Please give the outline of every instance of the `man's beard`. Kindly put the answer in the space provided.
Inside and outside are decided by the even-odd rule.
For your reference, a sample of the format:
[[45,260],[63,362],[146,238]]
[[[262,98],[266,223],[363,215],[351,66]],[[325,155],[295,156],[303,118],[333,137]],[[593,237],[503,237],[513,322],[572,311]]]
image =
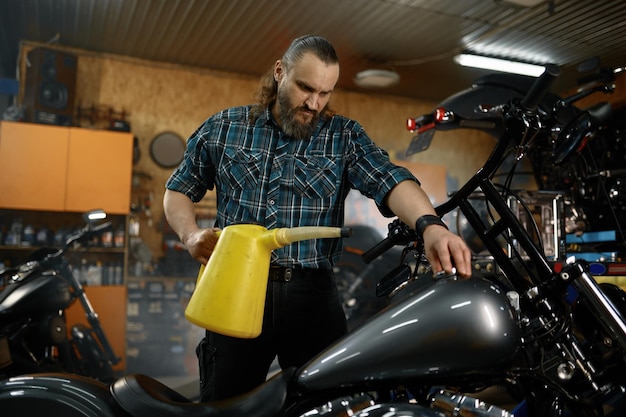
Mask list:
[[320,113],[312,111],[312,119],[308,122],[300,122],[296,117],[297,113],[302,110],[308,110],[305,106],[293,108],[293,107],[287,94],[283,91],[278,91],[277,97],[279,106],[279,115],[281,127],[286,134],[296,139],[309,139],[313,133],[317,125],[320,118]]

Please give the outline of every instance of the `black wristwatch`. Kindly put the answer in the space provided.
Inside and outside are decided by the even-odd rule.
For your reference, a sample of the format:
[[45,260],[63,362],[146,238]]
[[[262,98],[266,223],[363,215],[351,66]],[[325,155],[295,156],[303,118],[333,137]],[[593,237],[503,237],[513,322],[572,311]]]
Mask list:
[[448,229],[447,225],[445,224],[439,216],[427,214],[422,216],[418,218],[415,225],[415,229],[417,233],[419,239],[423,242],[423,234],[426,227],[430,225],[437,225],[442,226]]

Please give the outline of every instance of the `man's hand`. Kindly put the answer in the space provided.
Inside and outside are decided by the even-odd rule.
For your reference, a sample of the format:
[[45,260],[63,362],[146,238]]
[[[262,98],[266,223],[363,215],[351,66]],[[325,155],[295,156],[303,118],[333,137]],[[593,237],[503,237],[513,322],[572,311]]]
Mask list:
[[212,253],[215,245],[218,239],[217,233],[220,229],[216,228],[202,229],[198,228],[194,204],[188,196],[179,192],[167,189],[164,194],[163,205],[166,218],[169,224],[179,237],[193,258],[205,265]]
[[211,228],[209,229],[198,229],[188,234],[183,242],[191,256],[205,266],[213,251],[218,239],[218,235],[216,233],[221,230],[218,228]]
[[443,270],[448,274],[452,274],[454,266],[458,275],[465,278],[470,277],[472,272],[471,257],[471,251],[461,237],[451,232],[444,227],[437,225],[430,225],[425,228],[423,235],[424,247],[425,255],[431,265],[433,272],[436,273]]

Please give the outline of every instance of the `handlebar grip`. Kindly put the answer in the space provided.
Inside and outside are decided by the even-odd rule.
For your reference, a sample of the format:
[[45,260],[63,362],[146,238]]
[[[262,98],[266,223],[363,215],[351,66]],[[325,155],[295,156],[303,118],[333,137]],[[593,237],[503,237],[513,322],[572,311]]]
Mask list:
[[362,260],[367,264],[395,246],[394,240],[393,240],[388,237],[378,243],[373,247],[361,255]]
[[542,74],[534,83],[526,95],[522,100],[521,105],[524,110],[529,111],[534,111],[536,109],[543,98],[549,91],[554,81],[561,73],[560,68],[554,64],[545,64],[545,70]]
[[352,229],[348,227],[342,227],[341,230],[340,235],[341,233],[341,237],[351,237],[352,235]]
[[98,234],[107,230],[112,229],[112,222],[105,222],[94,227],[92,231],[96,234]]

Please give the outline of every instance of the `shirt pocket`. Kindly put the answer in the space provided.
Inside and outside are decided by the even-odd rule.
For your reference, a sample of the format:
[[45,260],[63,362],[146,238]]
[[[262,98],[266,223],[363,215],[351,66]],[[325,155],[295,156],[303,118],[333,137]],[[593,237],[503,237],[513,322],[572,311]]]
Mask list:
[[299,156],[295,158],[294,177],[294,188],[303,197],[314,199],[325,198],[332,195],[336,192],[338,175],[337,170],[338,166],[336,162],[331,159],[319,156],[303,157],[305,156]]
[[220,176],[225,179],[225,188],[247,190],[256,189],[261,174],[260,163],[260,155],[251,154],[247,153],[240,149],[232,149],[226,148],[224,157],[220,167]]

